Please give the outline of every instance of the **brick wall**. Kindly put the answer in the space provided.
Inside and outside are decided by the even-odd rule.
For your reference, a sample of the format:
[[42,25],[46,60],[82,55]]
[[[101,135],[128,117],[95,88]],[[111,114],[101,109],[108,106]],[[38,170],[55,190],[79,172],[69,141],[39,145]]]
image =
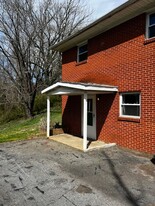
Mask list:
[[[141,91],[141,118],[139,122],[137,122],[131,119],[119,119],[119,93],[115,94],[100,95],[99,101],[97,101],[97,134],[98,138],[107,142],[115,142],[120,145],[128,148],[151,153],[155,153],[155,40],[150,43],[145,41],[145,13],[104,33],[88,41],[88,54],[89,56],[87,62],[79,64],[76,63],[76,56],[77,58],[76,48],[71,49],[63,53],[63,59],[62,80],[72,82],[92,82],[104,84],[108,84],[118,86],[119,92],[137,91]],[[76,106],[74,113],[79,113],[79,105],[75,102]],[[81,117],[78,116],[76,123],[79,132],[80,125],[78,121],[79,121]],[[65,98],[63,98],[63,109],[67,111],[65,105],[67,104]],[[70,127],[75,127],[74,122],[71,122]],[[64,120],[69,124],[69,119],[65,118]],[[69,108],[71,109],[72,105],[68,104]]]
[[66,133],[68,133],[77,136],[81,136],[81,96],[72,96],[66,97],[68,96],[63,96],[62,102],[63,108],[62,106],[63,111],[62,120],[64,131]]

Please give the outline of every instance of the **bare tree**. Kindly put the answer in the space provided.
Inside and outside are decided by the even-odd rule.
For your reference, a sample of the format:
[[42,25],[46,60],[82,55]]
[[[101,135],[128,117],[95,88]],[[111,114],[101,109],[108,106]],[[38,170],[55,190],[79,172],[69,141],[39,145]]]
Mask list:
[[37,92],[41,87],[50,85],[60,78],[61,69],[60,62],[61,56],[57,52],[50,50],[51,46],[78,30],[83,25],[87,22],[89,15],[84,6],[82,0],[69,0],[65,1],[43,0],[38,3],[33,0],[0,0],[0,56],[4,57],[0,59],[0,69],[7,74],[17,92],[26,111],[27,117],[31,117],[33,114],[33,109],[35,97]]
[[21,100],[19,95],[16,89],[16,88],[10,79],[3,71],[4,70],[0,70],[0,110],[2,110],[1,112],[7,111],[9,114],[9,110],[10,111],[14,108],[18,106],[18,107],[22,105],[20,105]]

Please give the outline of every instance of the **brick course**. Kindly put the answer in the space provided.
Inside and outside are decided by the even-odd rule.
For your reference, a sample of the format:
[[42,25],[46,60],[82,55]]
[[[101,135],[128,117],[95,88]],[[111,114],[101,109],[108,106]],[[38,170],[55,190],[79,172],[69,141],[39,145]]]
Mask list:
[[[119,93],[115,94],[104,94],[100,95],[99,101],[96,101],[97,114],[97,135],[98,139],[108,142],[114,142],[124,147],[150,153],[155,153],[155,41],[146,42],[145,37],[145,23],[146,15],[143,14],[126,22],[108,31],[93,38],[88,41],[88,61],[80,64],[76,64],[77,52],[77,47],[73,48],[63,53],[62,70],[62,80],[66,82],[88,82],[113,85],[118,86],[119,92],[128,92],[141,91],[141,116],[140,121],[135,121],[132,119],[119,118]],[[68,124],[72,131],[70,132],[76,135],[81,135],[81,100],[80,96],[69,97],[67,102],[67,97],[63,97],[63,123],[67,125]],[[67,117],[67,112],[74,112],[68,116]]]

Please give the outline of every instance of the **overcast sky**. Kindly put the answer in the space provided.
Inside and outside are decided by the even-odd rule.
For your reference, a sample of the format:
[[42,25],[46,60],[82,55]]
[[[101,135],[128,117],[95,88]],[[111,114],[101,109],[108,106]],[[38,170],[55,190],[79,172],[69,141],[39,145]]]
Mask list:
[[87,0],[88,4],[89,5],[92,10],[93,8],[94,13],[93,14],[93,19],[95,20],[100,17],[112,10],[122,4],[126,2],[128,0]]

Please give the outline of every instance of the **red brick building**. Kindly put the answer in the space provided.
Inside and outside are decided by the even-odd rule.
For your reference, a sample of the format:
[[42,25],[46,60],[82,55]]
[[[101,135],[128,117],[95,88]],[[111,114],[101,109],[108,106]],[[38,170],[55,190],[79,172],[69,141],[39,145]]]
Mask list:
[[85,141],[89,138],[95,140],[102,140],[108,143],[114,142],[123,147],[155,154],[155,0],[131,0],[101,18],[80,31],[76,34],[61,42],[54,46],[53,49],[62,52],[62,82],[45,89],[44,92],[54,95],[63,95],[62,100],[63,115],[62,120],[65,131],[70,134],[84,137]]

